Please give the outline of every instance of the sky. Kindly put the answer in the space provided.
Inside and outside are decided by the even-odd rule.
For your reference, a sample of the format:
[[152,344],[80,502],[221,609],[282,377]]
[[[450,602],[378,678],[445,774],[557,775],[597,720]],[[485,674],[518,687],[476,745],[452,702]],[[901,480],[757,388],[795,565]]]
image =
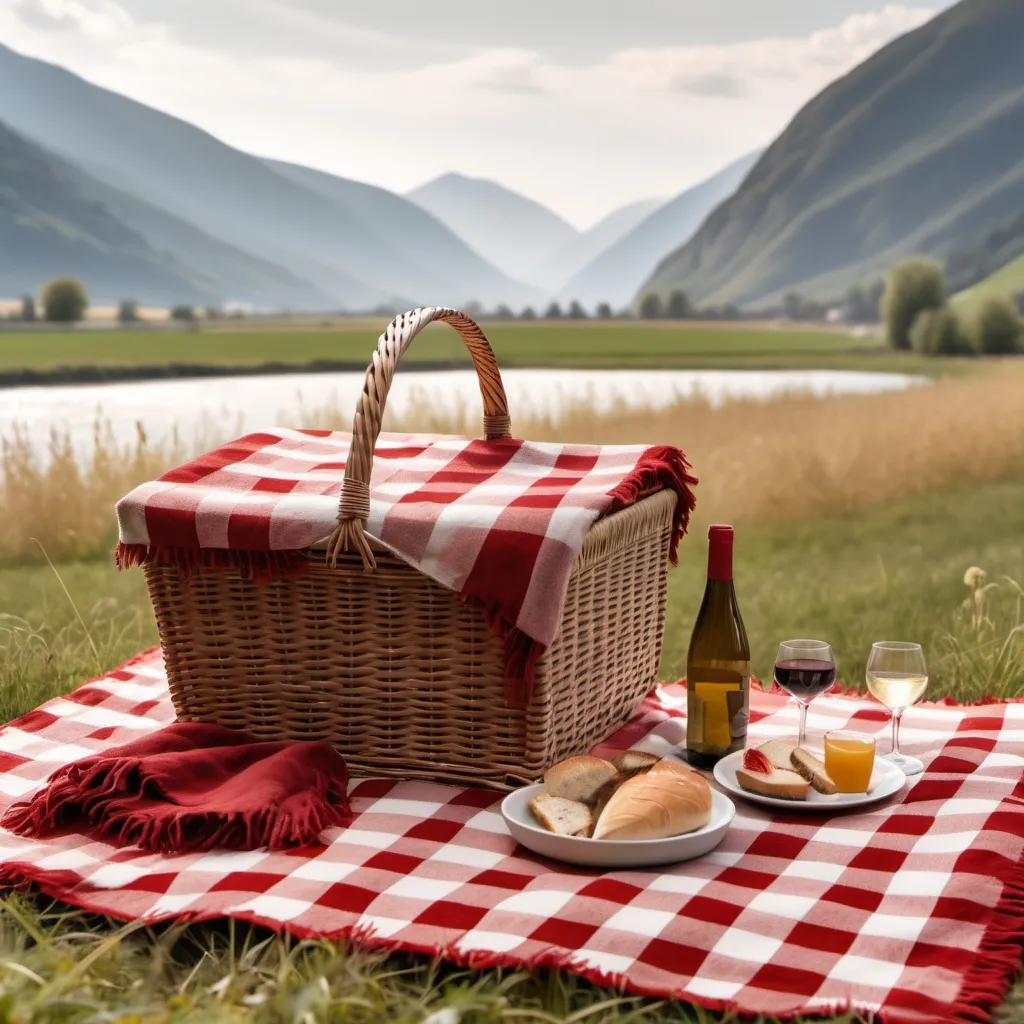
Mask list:
[[952,4],[952,0],[917,0],[891,4],[873,0],[0,0],[0,43],[63,66],[94,82],[197,124],[231,145],[254,153],[297,162],[402,192],[448,171],[495,180],[549,206],[577,227],[586,227],[618,206],[638,199],[671,196],[777,136],[805,101],[884,44]]

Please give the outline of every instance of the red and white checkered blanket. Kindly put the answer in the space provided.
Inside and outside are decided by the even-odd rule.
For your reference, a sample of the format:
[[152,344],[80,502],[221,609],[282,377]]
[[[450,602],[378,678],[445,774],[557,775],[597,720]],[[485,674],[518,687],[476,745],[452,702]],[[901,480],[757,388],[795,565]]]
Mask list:
[[[590,528],[600,515],[626,507],[646,495],[668,487],[678,494],[671,558],[695,503],[690,487],[696,482],[681,451],[667,446],[589,446],[525,442],[511,439],[485,441],[446,436],[381,433],[377,442],[370,486],[369,535],[419,571],[479,606],[505,641],[509,697],[527,698],[532,663],[557,634],[573,562]],[[338,501],[351,439],[348,433],[308,430],[272,429],[238,439],[133,490],[118,503],[118,563],[123,566],[152,558],[186,567],[235,563],[265,575],[306,565],[296,553],[325,541],[337,525]]]
[[[896,801],[830,818],[779,813],[743,802],[720,847],[700,859],[658,869],[601,873],[543,860],[518,847],[507,833],[493,792],[416,782],[360,780],[350,792],[356,817],[351,827],[324,832],[325,845],[272,854],[263,851],[164,856],[111,847],[76,835],[39,843],[0,831],[0,881],[30,880],[49,895],[91,910],[133,920],[202,919],[226,915],[303,935],[346,937],[391,948],[437,954],[468,965],[562,966],[603,984],[753,1014],[824,1014],[852,1008],[890,1022],[986,1021],[1019,965],[1024,917],[1024,703],[972,707],[924,705],[908,710],[900,739],[929,766]],[[60,765],[160,728],[174,719],[160,656],[151,652],[0,729],[0,809],[34,791]],[[683,741],[685,698],[672,687],[654,690],[634,719],[597,751],[606,754],[635,745],[660,753]],[[817,699],[808,718],[812,734],[850,724],[862,731],[887,731],[886,712],[866,700],[827,696]],[[795,709],[780,696],[756,694],[751,699],[751,738],[792,735],[796,726]]]

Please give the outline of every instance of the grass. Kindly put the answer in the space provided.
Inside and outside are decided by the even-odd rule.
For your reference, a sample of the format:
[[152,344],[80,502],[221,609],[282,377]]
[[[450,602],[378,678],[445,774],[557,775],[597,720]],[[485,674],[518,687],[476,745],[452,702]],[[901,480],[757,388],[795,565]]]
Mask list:
[[[558,1024],[663,1024],[711,1018],[687,1005],[623,998],[561,973],[464,972],[407,956],[384,957],[323,942],[300,942],[234,924],[137,930],[31,896],[11,895],[0,902],[0,1021],[253,1022],[407,1022],[411,1024]],[[884,637],[920,638],[929,652],[933,697],[949,692],[968,700],[989,692],[1024,695],[1024,613],[1020,591],[1003,577],[1024,578],[1024,537],[1019,530],[1024,474],[1016,479],[907,497],[859,511],[798,521],[749,524],[738,537],[736,564],[738,591],[759,675],[767,676],[778,640],[797,634],[828,637],[834,644],[844,683],[859,683],[870,642]],[[0,674],[0,718],[24,712],[156,640],[141,572],[117,573],[108,559],[5,565],[0,576]],[[663,674],[672,679],[683,670],[686,644],[703,581],[705,543],[697,534],[682,543],[680,568],[672,572]],[[964,584],[964,571],[973,564],[986,568],[994,588],[981,592]],[[999,1018],[1010,1022],[1024,1006],[1024,987],[1015,988]]]
[[952,300],[961,312],[972,313],[984,299],[991,297],[1011,297],[1017,293],[1024,291],[1024,254],[1012,260],[986,278],[971,287],[960,292]]
[[[484,325],[503,366],[602,367],[820,367],[933,373],[946,372],[938,361],[887,351],[876,338],[858,338],[839,330],[813,327],[632,321],[549,322],[492,322]],[[278,320],[267,326],[206,325],[198,331],[85,331],[0,333],[0,373],[26,370],[52,372],[65,368],[167,367],[171,364],[241,369],[276,364],[294,367],[323,363],[361,368],[368,364],[377,336],[386,324],[383,320],[312,321],[303,326],[282,326]],[[415,343],[406,359],[421,366],[467,365],[467,357],[458,336],[445,325],[432,325]]]

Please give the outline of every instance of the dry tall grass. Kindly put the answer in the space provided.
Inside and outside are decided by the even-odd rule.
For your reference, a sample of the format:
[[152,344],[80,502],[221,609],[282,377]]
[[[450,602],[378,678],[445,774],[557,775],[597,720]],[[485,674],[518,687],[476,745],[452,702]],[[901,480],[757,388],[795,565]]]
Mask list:
[[[512,409],[514,430],[521,437],[589,443],[673,443],[685,448],[701,480],[698,492],[698,522],[779,519],[861,508],[915,492],[932,491],[1024,474],[1024,367],[1009,362],[991,374],[878,395],[822,398],[796,394],[768,401],[735,399],[714,408],[703,398],[684,398],[663,409],[618,408],[598,414],[587,401],[544,413]],[[53,557],[89,553],[113,542],[113,502],[134,485],[181,461],[188,454],[180,441],[161,447],[150,444],[141,432],[134,445],[120,446],[100,424],[91,465],[78,465],[67,436],[53,435],[48,461],[33,452],[23,434],[5,438],[0,456],[0,557],[30,557],[43,546]],[[474,434],[479,432],[479,412],[476,408],[438,409],[423,400],[413,403],[403,420],[392,420],[389,428]],[[294,422],[349,429],[351,410],[303,409]]]

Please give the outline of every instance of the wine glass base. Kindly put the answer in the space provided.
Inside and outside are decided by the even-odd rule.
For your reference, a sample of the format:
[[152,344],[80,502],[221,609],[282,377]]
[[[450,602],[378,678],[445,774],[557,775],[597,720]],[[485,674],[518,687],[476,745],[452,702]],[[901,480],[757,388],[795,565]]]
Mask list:
[[921,774],[924,770],[924,764],[919,759],[901,754],[888,753],[890,754],[882,755],[883,759],[892,763],[901,769],[905,775],[910,776]]

